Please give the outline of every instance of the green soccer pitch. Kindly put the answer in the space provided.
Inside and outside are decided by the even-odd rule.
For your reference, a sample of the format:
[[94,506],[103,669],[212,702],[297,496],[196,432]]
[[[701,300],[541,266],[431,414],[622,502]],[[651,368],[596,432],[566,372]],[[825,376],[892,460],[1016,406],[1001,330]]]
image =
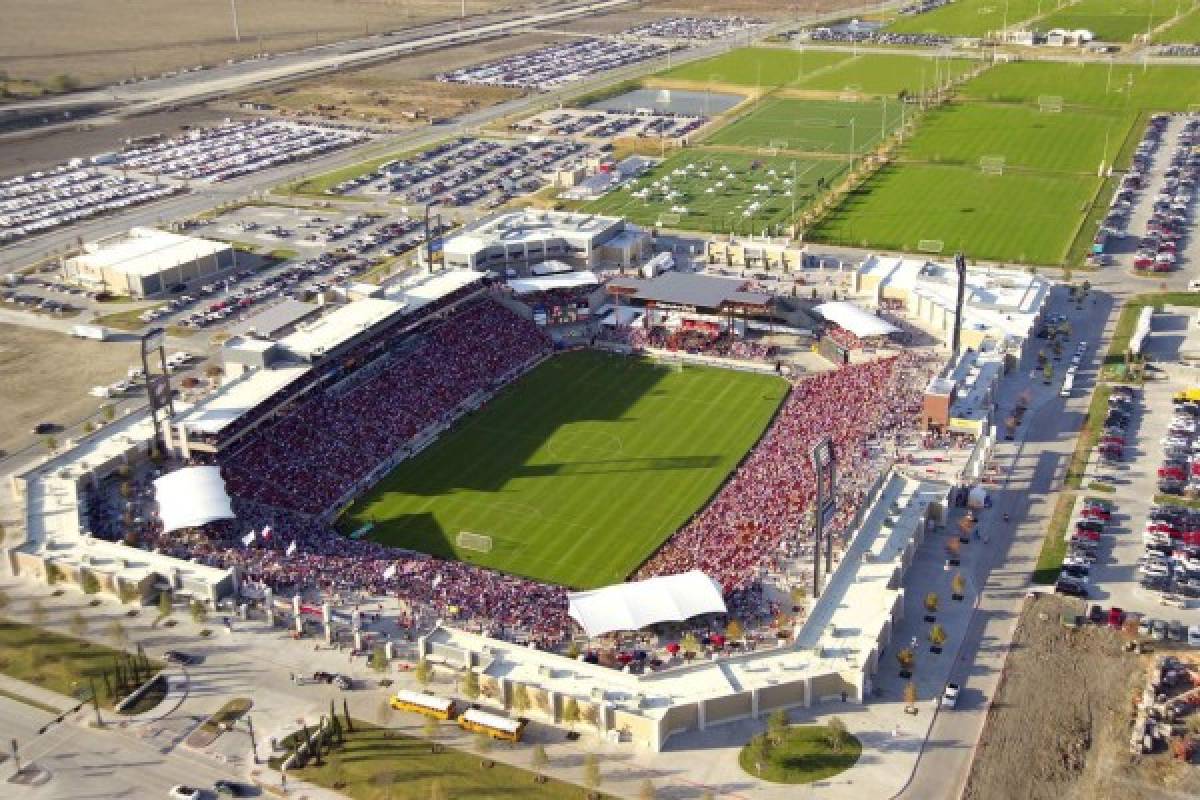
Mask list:
[[[591,588],[624,580],[717,491],[744,455],[761,436],[786,393],[787,383],[773,376],[690,366],[681,371],[649,361],[588,351],[561,354],[527,374],[421,454],[403,463],[342,516],[345,531],[373,521],[372,537],[387,544],[457,559],[522,576],[578,588]],[[458,548],[456,541],[460,531],[491,536],[490,552]]]

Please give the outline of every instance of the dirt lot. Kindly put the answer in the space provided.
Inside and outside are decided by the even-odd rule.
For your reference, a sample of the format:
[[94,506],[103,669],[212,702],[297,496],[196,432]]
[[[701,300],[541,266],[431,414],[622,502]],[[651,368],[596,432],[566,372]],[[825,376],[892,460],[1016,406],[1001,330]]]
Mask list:
[[37,438],[30,433],[33,426],[43,421],[65,424],[74,423],[95,412],[104,401],[86,394],[91,387],[112,382],[124,376],[128,367],[137,361],[137,342],[99,342],[75,339],[67,335],[0,323],[0,406],[5,412],[4,425],[0,427],[0,451],[8,453],[37,442]]
[[[278,52],[372,33],[395,30],[458,16],[461,3],[441,0],[241,0],[237,3],[241,42],[234,41],[229,3],[224,0],[4,0],[4,22],[0,27],[0,67],[13,77],[43,80],[62,72],[76,76],[86,84],[107,83],[134,75],[154,75],[182,67],[217,63],[262,52]],[[545,0],[467,0],[468,14],[545,4]]]
[[1027,602],[1018,625],[1002,684],[993,703],[963,797],[967,800],[997,800],[1003,797],[1028,800],[1150,800],[1154,798],[1195,796],[1200,789],[1200,767],[1173,762],[1166,753],[1136,758],[1128,754],[1131,697],[1144,684],[1144,667],[1155,656],[1136,656],[1123,651],[1124,637],[1110,629],[1087,625],[1077,630],[1062,626],[1059,616],[1066,610],[1078,614],[1081,604],[1049,594]]
[[[445,117],[496,104],[520,95],[521,91],[495,87],[475,87],[437,83],[429,78],[440,72],[563,41],[560,37],[534,33],[527,33],[469,46],[456,47],[405,58],[367,69],[337,74],[283,88],[254,93],[237,99],[273,105],[290,116],[315,117],[354,121],[378,121],[393,127],[398,125],[427,124],[430,117]],[[407,120],[403,113],[424,109],[420,121]],[[228,103],[219,107],[234,109],[237,103]]]

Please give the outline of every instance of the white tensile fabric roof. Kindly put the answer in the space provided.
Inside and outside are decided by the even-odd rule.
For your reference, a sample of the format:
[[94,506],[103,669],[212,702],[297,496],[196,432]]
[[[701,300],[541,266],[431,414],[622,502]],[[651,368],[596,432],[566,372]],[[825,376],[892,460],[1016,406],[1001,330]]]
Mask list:
[[204,525],[215,520],[236,518],[218,467],[212,466],[187,467],[154,480],[155,496],[165,532]]
[[669,621],[682,621],[701,614],[727,612],[720,588],[716,581],[701,571],[695,570],[686,573],[652,578],[644,581],[618,584],[599,589],[568,594],[569,616],[582,627],[589,637],[613,631],[632,631],[657,623]]
[[508,285],[517,295],[549,290],[572,288],[600,283],[600,278],[592,271],[580,271],[520,279],[513,279],[508,281]]
[[859,337],[882,336],[898,332],[900,329],[854,304],[849,302],[826,302],[812,309],[827,320],[844,328]]

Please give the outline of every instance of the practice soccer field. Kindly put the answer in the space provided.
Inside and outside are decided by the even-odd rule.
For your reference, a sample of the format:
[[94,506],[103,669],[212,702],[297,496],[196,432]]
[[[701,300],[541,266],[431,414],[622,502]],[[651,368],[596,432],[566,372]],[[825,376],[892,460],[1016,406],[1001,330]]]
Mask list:
[[837,92],[852,91],[870,95],[883,95],[894,97],[902,90],[914,95],[970,71],[977,62],[963,59],[949,59],[910,55],[889,55],[872,53],[857,55],[823,71],[811,73],[792,84],[796,88],[804,90]]
[[983,175],[978,168],[916,164],[885,167],[854,192],[809,233],[808,239],[828,243],[918,252],[921,240],[941,240],[946,254],[961,249],[972,257],[1040,264],[1057,264],[1064,258],[1072,242],[1085,204],[1095,196],[1101,181],[1099,177],[1006,171],[1003,175]]
[[[597,587],[624,580],[718,490],[731,471],[762,434],[786,393],[786,382],[773,376],[690,366],[681,371],[649,361],[586,351],[561,354],[530,372],[419,455],[403,463],[349,510],[341,522],[349,530],[373,521],[372,537],[391,545],[463,560],[511,573],[577,588]],[[491,552],[462,549],[455,542],[463,531],[491,536]]]
[[925,33],[952,36],[979,37],[991,31],[999,31],[1007,25],[1010,29],[1022,27],[1018,24],[1035,16],[1040,9],[1043,13],[1051,10],[1057,5],[1066,5],[1064,0],[982,0],[957,0],[927,13],[900,16],[887,27],[888,31],[903,33]]
[[655,77],[668,81],[674,80],[772,89],[791,84],[851,58],[851,53],[819,50],[797,50],[769,47],[750,47],[733,50],[716,57],[694,62],[660,73]]
[[793,208],[797,213],[808,207],[822,191],[817,185],[820,178],[830,185],[846,170],[848,163],[840,159],[750,155],[692,148],[675,154],[640,178],[586,205],[583,210],[592,213],[622,216],[637,224],[713,232],[761,233],[765,230],[775,230],[791,221]]
[[1112,163],[1134,121],[1135,114],[1084,109],[1054,113],[1041,111],[1029,105],[973,103],[952,105],[930,111],[922,121],[917,134],[903,147],[901,160],[960,165],[975,168],[984,157],[1003,157],[1006,168],[1035,169],[1058,173],[1096,174],[1101,162]]
[[793,151],[840,154],[863,153],[875,147],[900,124],[902,111],[900,102],[873,101],[849,102],[774,97],[764,101],[754,110],[707,138],[707,144],[757,148],[772,147]]
[[1188,13],[1184,13],[1176,23],[1154,36],[1154,41],[1164,43],[1193,44],[1200,44],[1200,6]]
[[1041,62],[1028,61],[1003,64],[986,71],[962,86],[963,98],[1038,105],[1040,96],[1061,96],[1065,105],[1135,111],[1181,111],[1200,104],[1200,69],[1184,66],[1152,66],[1073,62]]
[[1135,35],[1146,33],[1174,16],[1178,5],[1168,0],[1081,0],[1076,4],[1063,7],[1038,21],[1038,27],[1042,29],[1063,28],[1069,30],[1084,29],[1092,31],[1098,40],[1106,42],[1129,42]]

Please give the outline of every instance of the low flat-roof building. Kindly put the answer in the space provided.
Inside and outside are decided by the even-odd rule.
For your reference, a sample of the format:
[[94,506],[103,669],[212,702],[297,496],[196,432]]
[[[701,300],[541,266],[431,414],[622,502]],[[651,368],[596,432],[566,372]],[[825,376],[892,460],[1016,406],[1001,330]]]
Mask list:
[[648,233],[620,218],[584,214],[527,209],[504,212],[483,218],[467,226],[444,243],[443,255],[445,267],[480,271],[518,269],[548,260],[564,261],[579,269],[589,269],[603,265],[627,267],[642,259],[650,249],[650,237]]
[[928,429],[965,435],[976,438],[985,435],[994,421],[995,391],[1005,372],[1006,362],[1004,353],[998,350],[995,342],[987,341],[983,350],[968,349],[960,357],[957,363],[950,365],[940,374],[931,379],[925,390],[920,421]]
[[82,254],[66,260],[63,267],[64,277],[88,288],[139,297],[154,296],[178,284],[184,284],[236,266],[236,256],[233,247],[228,243],[181,235],[147,227],[136,227],[127,232],[84,244]]
[[710,239],[706,245],[706,260],[709,265],[721,265],[754,269],[776,270],[783,272],[795,272],[803,269],[809,256],[806,245],[797,244],[789,240],[778,241],[731,238],[727,240],[719,239]]

